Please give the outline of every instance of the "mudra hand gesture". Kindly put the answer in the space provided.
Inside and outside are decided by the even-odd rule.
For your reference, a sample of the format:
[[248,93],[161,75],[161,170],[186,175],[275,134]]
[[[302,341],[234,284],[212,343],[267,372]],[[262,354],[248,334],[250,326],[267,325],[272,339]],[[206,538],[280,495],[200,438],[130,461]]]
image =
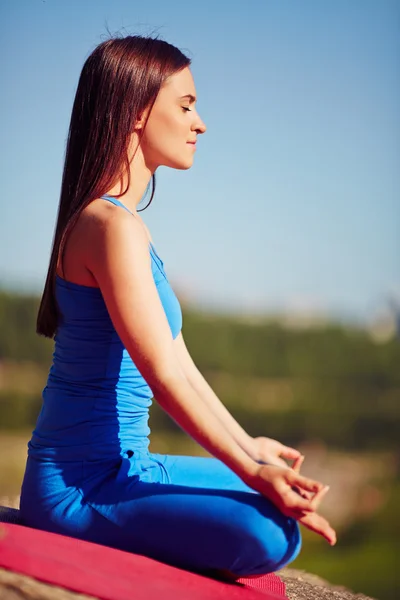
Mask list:
[[[260,437],[253,438],[255,451],[254,457],[257,462],[261,463],[255,480],[250,483],[252,487],[270,499],[285,515],[293,518],[309,529],[322,536],[333,546],[336,542],[336,533],[325,518],[319,515],[316,511],[322,499],[330,488],[321,483],[300,475],[300,469],[305,457],[298,451],[270,438]],[[295,461],[290,468],[283,458]]]

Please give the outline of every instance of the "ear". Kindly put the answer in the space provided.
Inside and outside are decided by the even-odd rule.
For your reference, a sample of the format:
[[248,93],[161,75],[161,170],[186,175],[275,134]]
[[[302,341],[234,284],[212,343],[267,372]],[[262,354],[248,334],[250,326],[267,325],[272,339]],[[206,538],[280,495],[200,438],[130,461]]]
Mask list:
[[139,114],[135,124],[135,128],[133,129],[143,129],[146,123],[149,113],[149,107],[145,109]]
[[144,121],[143,117],[140,117],[140,118],[136,120],[134,128],[134,130],[138,130],[142,129],[144,125]]

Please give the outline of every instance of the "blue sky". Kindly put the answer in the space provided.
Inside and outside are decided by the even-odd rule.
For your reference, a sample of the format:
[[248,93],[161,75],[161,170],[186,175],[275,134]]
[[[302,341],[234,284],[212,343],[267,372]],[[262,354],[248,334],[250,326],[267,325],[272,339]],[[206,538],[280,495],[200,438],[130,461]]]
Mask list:
[[198,99],[197,108],[208,129],[199,141],[191,170],[157,169],[157,192],[150,207],[142,213],[178,297],[199,306],[240,313],[303,311],[356,321],[368,319],[392,296],[400,297],[400,111],[400,2],[387,0],[262,0],[185,2],[178,0],[136,2],[132,0],[4,0],[0,6],[2,33],[0,41],[2,92],[0,96],[2,188],[0,199],[0,287],[41,292],[46,275],[59,197],[65,146],[73,100],[81,68],[91,50],[111,33],[157,34],[190,55]]

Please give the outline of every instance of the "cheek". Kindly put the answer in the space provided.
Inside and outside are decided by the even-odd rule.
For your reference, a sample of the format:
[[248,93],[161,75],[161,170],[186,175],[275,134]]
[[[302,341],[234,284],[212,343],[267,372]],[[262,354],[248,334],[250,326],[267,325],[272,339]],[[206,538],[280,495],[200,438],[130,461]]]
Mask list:
[[184,120],[185,115],[180,116],[178,111],[177,115],[163,114],[154,115],[154,118],[150,118],[147,124],[144,136],[146,146],[153,151],[164,153],[172,149],[174,145],[179,144],[187,139],[189,128],[188,123]]

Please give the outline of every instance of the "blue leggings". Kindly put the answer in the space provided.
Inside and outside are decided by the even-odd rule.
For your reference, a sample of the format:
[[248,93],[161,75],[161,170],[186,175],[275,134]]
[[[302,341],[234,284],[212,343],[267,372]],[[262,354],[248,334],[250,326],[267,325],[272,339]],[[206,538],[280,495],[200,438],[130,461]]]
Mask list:
[[[143,477],[127,477],[112,471],[96,483],[96,477],[92,478],[90,489],[71,487],[66,494],[65,476],[60,469],[54,470],[54,465],[38,464],[36,460],[29,458],[21,495],[21,511],[27,525],[144,555],[175,566],[200,573],[227,571],[237,576],[254,575],[276,571],[295,559],[301,549],[301,538],[298,523],[282,514],[272,502],[248,486],[220,460],[211,457],[178,456],[148,453],[155,467],[144,473]],[[46,500],[41,511],[39,506],[45,490]]]

